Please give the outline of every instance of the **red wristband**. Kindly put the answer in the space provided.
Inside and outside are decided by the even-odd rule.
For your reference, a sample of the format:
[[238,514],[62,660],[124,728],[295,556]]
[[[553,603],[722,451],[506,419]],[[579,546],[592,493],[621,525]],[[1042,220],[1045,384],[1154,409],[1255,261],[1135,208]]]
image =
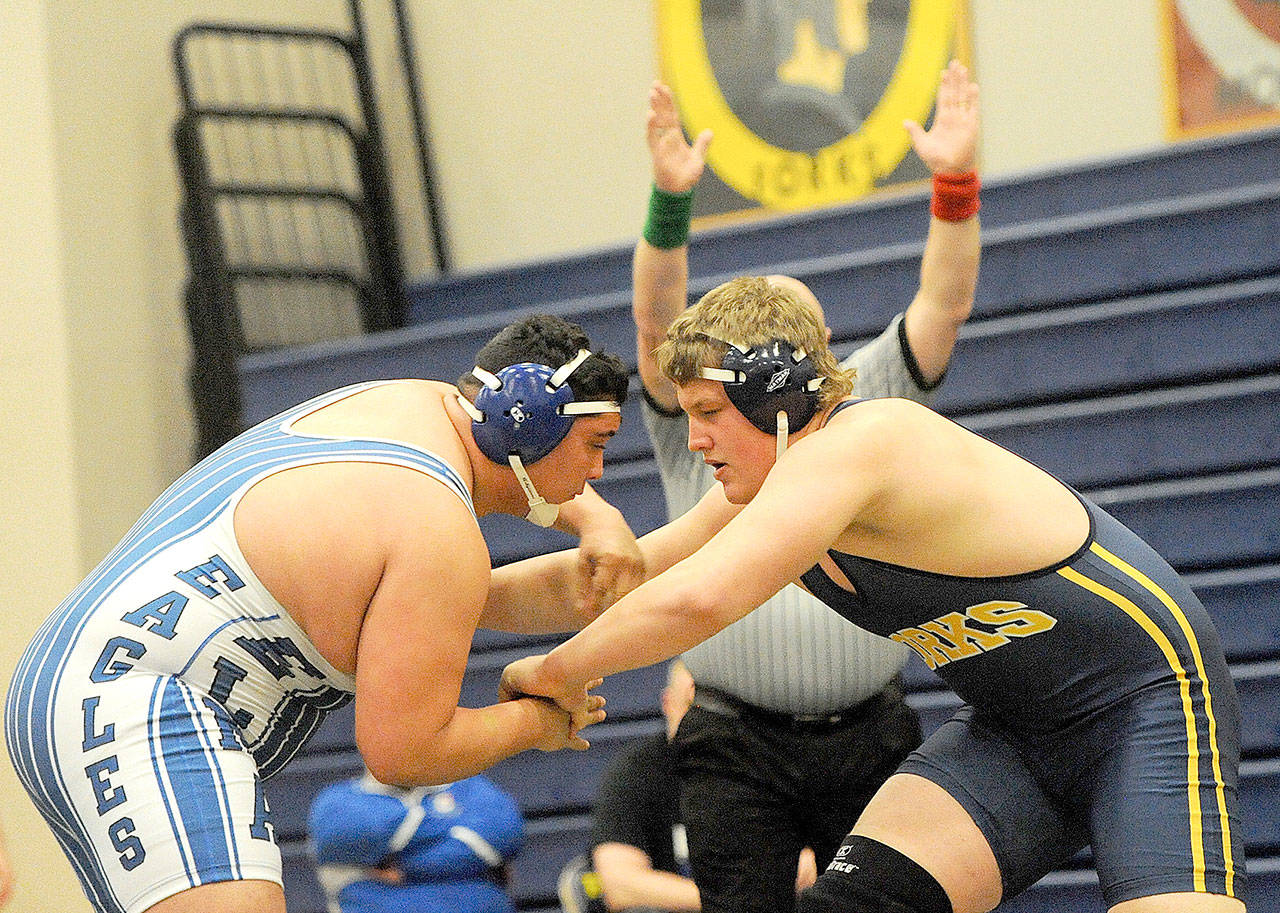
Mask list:
[[979,194],[980,182],[975,170],[962,173],[937,173],[933,175],[931,210],[932,215],[943,221],[956,222],[964,221],[977,213],[980,208]]

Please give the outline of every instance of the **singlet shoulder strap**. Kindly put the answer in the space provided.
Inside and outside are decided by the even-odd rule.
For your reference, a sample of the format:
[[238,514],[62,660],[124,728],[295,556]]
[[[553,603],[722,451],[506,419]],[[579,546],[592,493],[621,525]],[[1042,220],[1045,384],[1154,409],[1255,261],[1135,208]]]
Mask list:
[[813,596],[830,605],[830,598],[837,598],[842,594],[847,598],[849,593],[840,589],[830,578],[826,572],[819,564],[815,565],[801,575],[801,580]]
[[296,429],[296,423],[325,407],[371,388],[399,382],[392,380],[363,382],[334,390],[309,400],[257,425],[214,456],[205,471],[221,464],[237,466],[245,489],[276,472],[303,465],[327,462],[359,462],[388,463],[416,470],[442,483],[457,496],[474,516],[475,512],[470,493],[459,473],[442,457],[417,445],[395,440],[366,437],[349,437]]
[[827,416],[826,422],[828,422],[840,412],[849,407],[866,401],[865,399],[855,397],[842,401],[836,405]]

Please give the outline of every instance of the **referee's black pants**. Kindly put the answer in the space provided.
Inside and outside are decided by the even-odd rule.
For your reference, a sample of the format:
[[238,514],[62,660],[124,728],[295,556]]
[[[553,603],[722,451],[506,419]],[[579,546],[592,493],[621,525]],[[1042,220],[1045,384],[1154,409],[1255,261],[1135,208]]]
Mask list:
[[703,913],[792,913],[795,905],[795,883],[799,854],[806,845],[814,850],[820,875],[874,793],[922,738],[918,715],[904,702],[901,684],[896,682],[833,722],[799,722],[736,702],[715,701],[716,711],[695,704],[684,717],[672,743],[675,768],[681,780],[681,817],[687,831],[690,863],[700,892]]

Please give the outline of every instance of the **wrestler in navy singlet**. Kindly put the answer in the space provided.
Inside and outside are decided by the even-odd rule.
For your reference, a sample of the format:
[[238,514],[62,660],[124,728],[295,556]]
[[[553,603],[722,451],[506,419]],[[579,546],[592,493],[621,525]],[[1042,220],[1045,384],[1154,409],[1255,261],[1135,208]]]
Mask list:
[[355,679],[331,666],[251,571],[236,542],[232,518],[241,498],[256,482],[283,470],[326,462],[375,462],[411,468],[442,482],[474,513],[469,492],[453,467],[439,457],[408,444],[294,432],[293,423],[321,408],[377,385],[373,382],[332,391],[250,429],[195,466],[160,496],[122,541],[45,622],[19,662],[6,703],[5,724],[10,754],[23,784],[55,832],[96,909],[133,913],[191,886],[231,879],[281,880],[281,864],[260,782],[287,763],[330,711],[351,700]]
[[1163,892],[1198,891],[1239,896],[1246,880],[1236,797],[1239,754],[1239,706],[1216,630],[1202,604],[1171,567],[1139,537],[1079,494],[1090,518],[1089,536],[1077,551],[1059,563],[1031,573],[977,579],[917,570],[834,551],[827,553],[857,591],[845,590],[816,565],[801,578],[813,593],[852,622],[910,646],[967,704],[899,768],[932,780],[954,796],[980,826],[1000,863],[1006,898],[1030,885],[1086,844],[1091,843],[1107,904]]

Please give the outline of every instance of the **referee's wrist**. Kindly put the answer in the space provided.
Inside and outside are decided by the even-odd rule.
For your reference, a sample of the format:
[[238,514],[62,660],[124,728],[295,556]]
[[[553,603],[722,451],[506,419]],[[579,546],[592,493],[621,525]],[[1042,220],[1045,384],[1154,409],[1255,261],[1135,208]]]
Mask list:
[[643,232],[644,240],[654,247],[660,249],[675,249],[687,245],[691,216],[693,190],[674,192],[663,190],[656,183],[652,185],[647,217]]
[[933,216],[943,221],[954,222],[964,221],[977,214],[981,206],[979,196],[981,184],[976,170],[971,169],[961,172],[938,172],[933,175],[932,182],[931,212]]

